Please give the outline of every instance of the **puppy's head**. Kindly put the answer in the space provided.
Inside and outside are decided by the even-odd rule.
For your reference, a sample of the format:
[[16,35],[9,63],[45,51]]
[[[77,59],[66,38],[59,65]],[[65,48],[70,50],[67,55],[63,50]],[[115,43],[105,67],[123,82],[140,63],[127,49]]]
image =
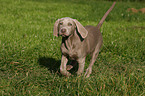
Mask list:
[[59,19],[58,25],[57,29],[58,27],[58,35],[64,37],[71,36],[69,35],[73,34],[74,30],[75,32],[76,26],[76,25],[74,21],[72,20],[74,19],[68,18],[63,18]]
[[86,37],[88,33],[86,29],[76,20],[68,17],[63,18],[59,19],[55,22],[54,27],[54,33],[53,31],[54,35],[54,36],[58,36],[67,37],[73,34],[76,30],[77,29],[81,36],[84,38]]

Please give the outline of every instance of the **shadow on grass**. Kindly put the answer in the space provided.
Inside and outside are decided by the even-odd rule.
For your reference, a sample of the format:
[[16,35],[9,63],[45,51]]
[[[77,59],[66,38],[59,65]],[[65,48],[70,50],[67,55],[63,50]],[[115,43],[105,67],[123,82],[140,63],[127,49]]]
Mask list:
[[48,68],[48,71],[49,69],[51,73],[58,73],[61,61],[62,60],[57,60],[53,58],[47,57],[39,57],[38,61],[40,65],[40,66]]
[[[59,67],[60,69],[61,60],[57,60],[53,58],[47,57],[39,57],[38,61],[40,66],[48,68],[48,70],[52,73],[58,73],[56,74],[61,75],[60,72]],[[74,66],[74,68],[72,68],[69,72],[73,74],[73,76],[76,72],[78,68],[78,66]],[[67,65],[71,65],[71,61],[70,63],[69,61]]]

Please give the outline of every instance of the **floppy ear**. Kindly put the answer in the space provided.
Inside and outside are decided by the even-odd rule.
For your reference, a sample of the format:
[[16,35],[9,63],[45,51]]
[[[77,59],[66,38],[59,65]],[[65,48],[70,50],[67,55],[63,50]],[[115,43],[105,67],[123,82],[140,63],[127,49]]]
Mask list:
[[58,24],[60,20],[59,18],[55,23],[54,25],[53,34],[54,36],[58,37]]
[[86,37],[88,33],[88,31],[84,28],[82,24],[75,19],[72,20],[76,23],[76,24],[78,31],[82,37],[82,38],[86,38]]

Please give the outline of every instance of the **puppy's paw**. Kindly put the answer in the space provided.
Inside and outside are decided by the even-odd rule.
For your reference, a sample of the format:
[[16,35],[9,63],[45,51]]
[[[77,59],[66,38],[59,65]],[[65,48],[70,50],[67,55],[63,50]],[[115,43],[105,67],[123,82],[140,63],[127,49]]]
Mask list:
[[70,70],[74,67],[71,65],[67,65],[66,68],[66,70]]
[[87,78],[90,76],[90,75],[92,71],[92,68],[87,68],[86,71],[85,75],[83,76]]

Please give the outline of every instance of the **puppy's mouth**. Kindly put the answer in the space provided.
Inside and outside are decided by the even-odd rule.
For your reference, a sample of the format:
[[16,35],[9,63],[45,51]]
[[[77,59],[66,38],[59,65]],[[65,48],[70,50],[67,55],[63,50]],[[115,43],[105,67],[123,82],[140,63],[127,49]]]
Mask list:
[[66,35],[62,34],[61,36],[64,37],[68,37]]
[[58,34],[63,37],[68,37],[69,35],[62,33]]

